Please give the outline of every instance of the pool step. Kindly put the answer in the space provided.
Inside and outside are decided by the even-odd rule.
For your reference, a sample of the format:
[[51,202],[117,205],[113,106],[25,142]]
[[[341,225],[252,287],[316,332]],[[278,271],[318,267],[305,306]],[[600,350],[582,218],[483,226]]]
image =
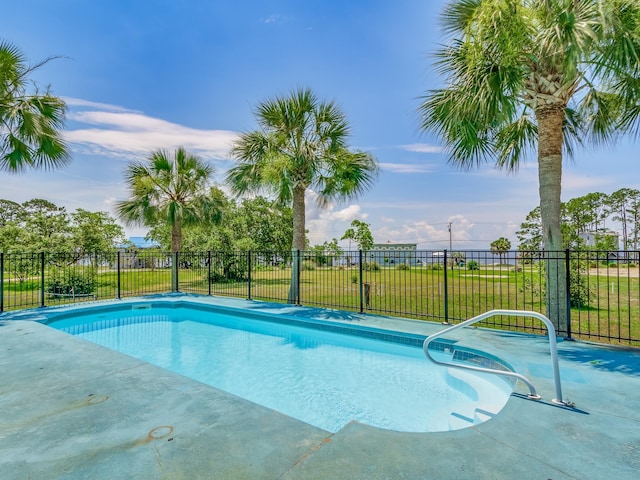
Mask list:
[[469,404],[455,406],[449,416],[449,429],[454,430],[465,428],[482,423],[496,416],[504,406],[511,393],[505,383],[504,389],[499,379],[486,379],[473,373],[449,367],[448,376],[448,382],[455,388],[467,396],[470,400]]

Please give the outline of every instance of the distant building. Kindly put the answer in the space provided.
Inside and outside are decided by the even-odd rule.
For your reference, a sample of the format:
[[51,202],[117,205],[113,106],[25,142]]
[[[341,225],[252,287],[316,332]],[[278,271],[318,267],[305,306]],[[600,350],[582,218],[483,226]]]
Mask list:
[[121,268],[157,268],[163,266],[170,261],[171,257],[163,258],[159,258],[154,256],[150,257],[141,252],[142,250],[160,247],[159,243],[155,241],[149,241],[142,237],[128,237],[128,242],[119,246],[120,264]]
[[597,231],[588,231],[579,233],[579,237],[584,240],[587,247],[594,247],[598,244],[604,244],[608,245],[607,250],[619,251],[619,234],[612,231],[601,230]]
[[417,244],[413,243],[395,243],[388,242],[380,244],[374,244],[371,250],[367,253],[370,257],[368,260],[376,262],[381,266],[391,266],[403,263],[410,265],[416,265],[416,260]]

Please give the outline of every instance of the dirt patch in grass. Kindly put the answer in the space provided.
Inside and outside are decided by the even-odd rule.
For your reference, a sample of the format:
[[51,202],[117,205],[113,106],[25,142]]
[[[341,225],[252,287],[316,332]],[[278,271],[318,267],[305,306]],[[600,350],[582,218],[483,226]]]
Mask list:
[[603,267],[599,268],[590,268],[588,272],[589,275],[602,277],[606,278],[608,276],[613,277],[617,277],[640,278],[640,268],[636,267],[626,268],[614,268]]

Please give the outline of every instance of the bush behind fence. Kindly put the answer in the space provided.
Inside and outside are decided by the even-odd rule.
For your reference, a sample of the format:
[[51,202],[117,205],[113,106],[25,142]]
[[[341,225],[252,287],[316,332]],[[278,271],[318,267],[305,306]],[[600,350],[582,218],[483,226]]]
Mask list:
[[[640,345],[640,305],[639,252],[568,251],[552,252],[503,252],[499,254],[488,251],[350,251],[339,253],[313,251],[287,252],[187,252],[171,253],[152,250],[130,252],[86,253],[0,253],[0,311],[172,292],[226,296],[331,308],[428,320],[456,323],[492,309],[514,309],[546,312],[546,266],[551,262],[562,262],[567,269],[566,287],[569,294],[569,328],[558,334],[599,341]],[[483,326],[519,331],[540,332],[542,327],[532,320],[503,316],[492,319]],[[297,278],[297,288],[291,289],[291,278]],[[294,268],[299,275],[291,275]]]

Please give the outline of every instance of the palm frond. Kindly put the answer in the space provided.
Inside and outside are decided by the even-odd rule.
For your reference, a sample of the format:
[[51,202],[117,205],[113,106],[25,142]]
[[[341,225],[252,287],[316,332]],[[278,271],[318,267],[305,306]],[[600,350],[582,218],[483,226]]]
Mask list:
[[15,47],[7,42],[1,42],[0,47],[0,133],[2,137],[0,143],[0,169],[12,172],[20,172],[26,168],[47,169],[65,165],[70,159],[66,144],[62,137],[61,130],[64,126],[66,106],[62,100],[52,95],[48,90],[42,94],[35,87],[32,93],[27,93],[27,87],[31,85],[28,78],[31,72],[51,59],[47,59],[32,66],[28,66],[22,53]]

